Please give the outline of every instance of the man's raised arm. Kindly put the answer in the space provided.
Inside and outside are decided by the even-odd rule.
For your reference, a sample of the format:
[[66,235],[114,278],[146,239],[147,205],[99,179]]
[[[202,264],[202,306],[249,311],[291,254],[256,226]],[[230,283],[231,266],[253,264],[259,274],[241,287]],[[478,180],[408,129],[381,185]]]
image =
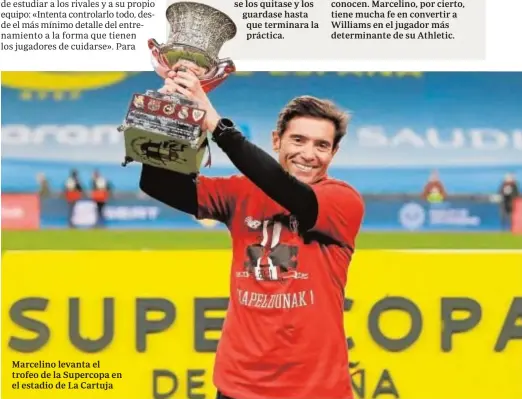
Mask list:
[[153,198],[170,206],[179,210],[195,216],[197,215],[198,207],[197,193],[196,184],[192,176],[174,172],[148,165],[143,164],[139,185],[141,190]]

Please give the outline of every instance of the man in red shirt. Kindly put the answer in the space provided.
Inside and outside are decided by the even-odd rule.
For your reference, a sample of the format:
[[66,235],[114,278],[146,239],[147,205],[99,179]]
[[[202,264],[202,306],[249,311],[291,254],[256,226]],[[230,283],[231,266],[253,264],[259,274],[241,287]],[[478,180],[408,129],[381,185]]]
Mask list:
[[178,92],[197,102],[206,112],[205,128],[212,133],[212,138],[240,171],[241,175],[211,178],[200,175],[194,178],[143,164],[139,188],[151,196],[169,205],[202,219],[214,219],[226,224],[232,236],[233,258],[230,277],[230,303],[216,355],[213,379],[220,399],[350,399],[353,395],[348,366],[348,354],[343,322],[344,291],[347,280],[347,272],[363,217],[364,205],[361,197],[349,184],[327,177],[327,170],[346,131],[348,116],[329,102],[306,96],[294,99],[281,111],[273,137],[273,148],[278,154],[279,162],[246,139],[230,120],[220,117],[202,89],[196,76],[189,71],[171,72],[162,89],[165,93]]

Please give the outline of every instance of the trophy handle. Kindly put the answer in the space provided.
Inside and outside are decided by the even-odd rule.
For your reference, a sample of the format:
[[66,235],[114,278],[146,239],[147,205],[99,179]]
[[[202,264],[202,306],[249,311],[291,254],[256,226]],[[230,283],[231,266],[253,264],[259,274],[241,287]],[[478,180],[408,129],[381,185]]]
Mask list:
[[160,48],[160,44],[154,39],[148,39],[148,47],[151,51],[151,59],[153,67],[156,73],[164,79],[168,78],[168,72],[170,71],[170,67],[167,59],[164,54],[161,53]]
[[231,74],[236,71],[235,63],[229,58],[225,58],[219,60],[214,72],[211,77],[204,76],[201,80],[201,86],[205,92],[209,92],[220,84]]

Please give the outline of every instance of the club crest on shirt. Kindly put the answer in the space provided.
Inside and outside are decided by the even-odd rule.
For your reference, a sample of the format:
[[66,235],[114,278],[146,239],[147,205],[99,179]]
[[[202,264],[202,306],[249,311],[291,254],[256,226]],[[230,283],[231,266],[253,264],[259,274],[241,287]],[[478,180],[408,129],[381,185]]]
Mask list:
[[254,230],[258,230],[261,225],[261,221],[253,219],[251,216],[247,216],[245,219],[245,223],[248,228]]

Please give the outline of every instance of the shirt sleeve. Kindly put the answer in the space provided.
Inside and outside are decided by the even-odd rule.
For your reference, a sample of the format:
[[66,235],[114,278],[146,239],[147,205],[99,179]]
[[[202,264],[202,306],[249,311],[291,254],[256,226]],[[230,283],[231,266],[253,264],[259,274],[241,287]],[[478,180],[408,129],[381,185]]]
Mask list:
[[169,206],[192,215],[197,214],[197,200],[195,179],[191,176],[164,169],[159,168],[149,165],[143,164],[139,184],[141,190],[151,197]]
[[318,215],[315,224],[311,230],[323,234],[348,247],[352,250],[354,249],[356,236],[358,235],[364,215],[364,203],[360,194],[350,186],[342,182],[332,181],[312,186],[317,198],[318,206]]
[[241,191],[241,176],[221,177],[208,177],[200,175],[196,180],[197,196],[197,219],[211,219],[220,221],[224,223],[228,224],[234,211],[237,196]]

